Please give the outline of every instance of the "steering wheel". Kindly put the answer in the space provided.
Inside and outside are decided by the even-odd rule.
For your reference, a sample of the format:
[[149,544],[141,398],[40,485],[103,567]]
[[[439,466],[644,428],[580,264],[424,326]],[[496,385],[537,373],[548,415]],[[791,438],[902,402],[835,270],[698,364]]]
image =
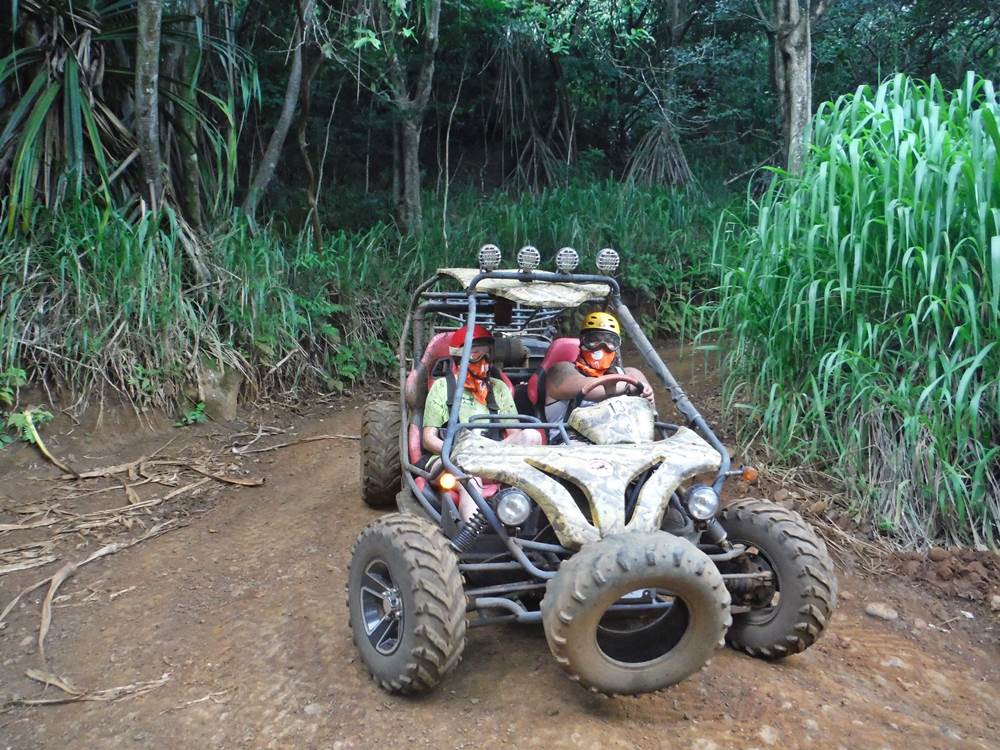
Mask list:
[[612,383],[623,382],[627,383],[629,387],[626,391],[627,395],[640,396],[645,388],[642,383],[636,378],[632,376],[615,373],[611,373],[593,379],[579,390],[578,394],[575,400],[577,404],[581,403],[591,391],[598,387]]

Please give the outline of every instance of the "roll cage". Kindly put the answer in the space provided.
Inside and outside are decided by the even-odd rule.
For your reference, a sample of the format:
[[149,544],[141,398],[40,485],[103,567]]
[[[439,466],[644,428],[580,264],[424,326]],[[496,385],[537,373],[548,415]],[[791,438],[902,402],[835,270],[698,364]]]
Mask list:
[[[617,316],[624,332],[633,341],[646,365],[670,393],[672,402],[686,424],[718,452],[722,461],[711,486],[719,493],[730,470],[730,455],[649,341],[623,301],[619,283],[611,276],[543,271],[502,270],[473,272],[467,286],[457,291],[433,291],[436,284],[455,281],[457,275],[442,269],[415,289],[403,326],[398,349],[401,387],[406,381],[411,362],[416,363],[425,349],[426,317],[430,313],[460,325],[470,320],[494,325],[495,330],[521,332],[550,342],[557,331],[556,324],[563,308],[519,304],[511,310],[510,322],[497,327],[494,313],[498,283],[530,289],[534,282],[572,287],[582,285],[606,287],[607,292],[595,301]],[[522,414],[478,415],[466,423],[459,420],[460,399],[453,399],[446,427],[440,461],[433,473],[409,461],[408,436],[412,417],[403,386],[400,390],[401,426],[399,441],[404,483],[429,516],[441,525],[447,537],[454,538],[460,522],[452,503],[442,503],[440,512],[434,507],[432,482],[442,470],[452,473],[467,490],[492,531],[501,539],[515,562],[465,562],[460,567],[466,570],[508,570],[522,568],[541,583],[556,574],[553,570],[543,570],[528,558],[524,551],[560,556],[574,553],[563,546],[511,537],[470,476],[452,462],[452,448],[460,430],[519,429],[560,430],[568,443],[564,422],[546,422],[535,416]],[[511,583],[493,590],[467,592],[477,607],[496,606],[511,612],[519,620],[532,620],[537,613],[526,612],[516,601],[488,594],[511,593]],[[458,366],[457,383],[465,382],[473,339],[469,325]],[[677,430],[677,425],[657,420],[656,425],[663,438]],[[418,476],[425,480],[424,488],[417,485]]]

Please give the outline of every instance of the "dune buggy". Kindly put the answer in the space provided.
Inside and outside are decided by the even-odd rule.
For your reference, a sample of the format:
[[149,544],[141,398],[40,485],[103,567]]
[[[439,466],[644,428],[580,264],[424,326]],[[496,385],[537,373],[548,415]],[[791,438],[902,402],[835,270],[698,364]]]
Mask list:
[[[563,670],[586,687],[607,694],[633,694],[666,688],[702,668],[724,641],[758,658],[777,659],[805,650],[822,634],[836,605],[837,581],[825,545],[797,513],[765,500],[748,499],[720,505],[722,486],[730,476],[752,477],[753,469],[732,469],[728,452],[665,365],[622,300],[614,251],[600,251],[597,274],[576,273],[576,252],[559,251],[556,272],[538,270],[538,251],[527,247],[518,254],[518,269],[498,270],[499,251],[485,245],[478,269],[444,269],[416,288],[399,343],[400,400],[372,403],[363,416],[361,469],[362,497],[370,507],[398,509],[371,522],[361,533],[352,552],[347,593],[353,639],[372,677],[387,691],[409,693],[431,690],[462,657],[467,628],[503,622],[542,623],[550,650]],[[683,425],[662,421],[648,401],[629,392],[571,410],[561,419],[545,421],[545,373],[557,362],[576,359],[579,341],[559,334],[562,319],[587,306],[613,312],[647,368],[665,386]],[[465,322],[482,323],[495,332],[494,374],[514,391],[518,414],[488,414],[459,422],[459,399],[452,400],[440,459],[426,468],[421,441],[423,403],[431,382],[456,370],[457,383],[465,382],[472,343],[471,324],[458,363],[449,354],[448,337]],[[543,445],[511,445],[488,438],[499,429],[540,430]],[[464,522],[457,510],[457,483],[472,496],[478,511]]]

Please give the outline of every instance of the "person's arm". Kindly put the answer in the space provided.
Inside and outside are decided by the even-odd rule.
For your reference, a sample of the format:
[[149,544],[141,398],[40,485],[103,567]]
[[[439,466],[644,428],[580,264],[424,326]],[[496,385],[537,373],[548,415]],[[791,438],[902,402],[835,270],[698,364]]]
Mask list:
[[425,451],[432,454],[439,454],[443,446],[443,441],[439,434],[439,428],[447,423],[449,416],[447,412],[447,385],[445,379],[441,378],[435,381],[432,385],[425,400],[423,416],[423,428],[421,433],[422,445]]
[[[546,375],[546,396],[551,401],[569,400],[576,397],[580,390],[592,382],[593,378],[581,374],[571,362],[560,362],[553,366]],[[626,392],[627,384],[619,381],[605,384],[589,392],[585,398],[590,401],[600,401]]]
[[425,451],[431,454],[440,454],[443,447],[443,441],[439,435],[439,428],[425,426],[422,430],[422,445]]
[[[546,377],[546,393],[548,398],[553,401],[573,399],[593,379],[580,373],[570,362],[560,362],[551,368]],[[586,398],[591,401],[599,401],[626,393],[630,385],[621,381],[606,384],[591,391]],[[653,390],[646,377],[640,370],[630,367],[623,370],[625,374],[638,380],[644,386],[641,395],[653,404]]]
[[[494,397],[497,407],[498,412],[497,417],[502,417],[505,415],[514,415],[518,414],[518,410],[510,391],[504,382],[500,379],[494,378],[492,382]],[[519,424],[520,420],[511,418],[506,420],[500,420],[508,424]],[[505,438],[518,431],[508,429],[503,432]]]

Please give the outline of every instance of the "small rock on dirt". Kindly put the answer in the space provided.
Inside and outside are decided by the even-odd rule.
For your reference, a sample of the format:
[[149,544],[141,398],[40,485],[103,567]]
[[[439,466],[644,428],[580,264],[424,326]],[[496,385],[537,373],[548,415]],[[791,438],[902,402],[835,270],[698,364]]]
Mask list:
[[310,703],[303,709],[305,714],[312,716],[316,716],[322,713],[323,709],[320,703]]
[[960,734],[950,727],[943,725],[939,727],[939,731],[946,737],[953,740],[960,741],[962,740],[962,736]]
[[871,602],[865,607],[865,611],[869,616],[888,621],[892,621],[897,620],[899,616],[896,610],[884,603],[880,602]]
[[808,509],[809,513],[819,516],[826,512],[829,506],[828,500],[822,499],[811,504]]
[[1000,612],[1000,595],[995,594],[990,597],[990,607],[991,611],[996,612]]
[[881,666],[888,668],[909,669],[909,665],[898,657],[892,656],[882,661]]
[[778,742],[779,736],[777,730],[773,727],[769,725],[763,725],[758,734],[763,742],[768,745],[774,745]]
[[932,547],[928,553],[928,558],[934,562],[941,562],[949,558],[949,551],[940,547]]
[[915,576],[920,570],[922,566],[920,562],[916,560],[907,560],[902,564],[901,569],[904,574],[909,577]]

